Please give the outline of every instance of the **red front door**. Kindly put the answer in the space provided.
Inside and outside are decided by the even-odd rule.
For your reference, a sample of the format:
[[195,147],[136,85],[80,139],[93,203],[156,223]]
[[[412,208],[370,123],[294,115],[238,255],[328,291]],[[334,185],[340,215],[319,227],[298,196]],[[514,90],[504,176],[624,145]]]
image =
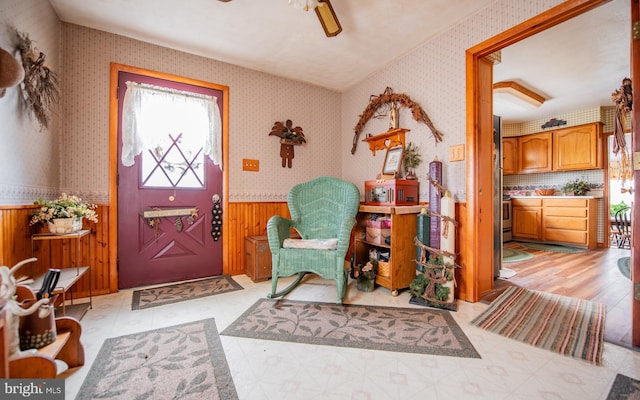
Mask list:
[[[147,84],[208,95],[217,96],[218,107],[222,110],[222,91],[169,81],[121,71],[119,75],[118,94],[118,262],[119,289],[212,276],[222,275],[222,241],[220,237],[212,234],[212,229],[217,227],[219,233],[221,227],[211,223],[215,195],[222,196],[222,170],[203,154],[203,149],[189,147],[189,133],[177,128],[160,126],[153,130],[154,143],[137,155],[132,166],[126,167],[121,163],[123,105],[128,81]],[[185,126],[190,119],[183,113],[173,119],[185,118]]]

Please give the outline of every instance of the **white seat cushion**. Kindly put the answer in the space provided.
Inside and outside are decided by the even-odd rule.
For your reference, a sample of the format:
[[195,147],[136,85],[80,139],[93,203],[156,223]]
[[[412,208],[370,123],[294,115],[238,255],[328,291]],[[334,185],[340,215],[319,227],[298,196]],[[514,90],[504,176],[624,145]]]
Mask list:
[[283,248],[294,249],[304,249],[327,250],[336,250],[338,243],[338,238],[322,239],[296,239],[286,238],[283,243]]

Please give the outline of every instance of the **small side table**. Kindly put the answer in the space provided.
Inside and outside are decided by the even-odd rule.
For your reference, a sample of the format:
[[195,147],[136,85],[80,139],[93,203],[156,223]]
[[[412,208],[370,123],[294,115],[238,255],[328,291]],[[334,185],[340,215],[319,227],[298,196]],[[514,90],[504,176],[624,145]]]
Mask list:
[[[66,316],[68,315],[80,320],[87,310],[92,308],[92,292],[91,269],[90,265],[80,266],[78,261],[76,261],[76,267],[71,267],[61,268],[61,273],[57,284],[52,294],[60,294],[62,298],[61,314],[56,313],[56,315]],[[77,248],[77,255],[81,255],[81,238],[87,235],[89,242],[89,249],[91,248],[90,243],[90,230],[87,229],[67,234],[53,234],[47,233],[35,234],[31,236],[32,246],[32,255],[34,255],[35,241],[48,240],[76,240]],[[89,277],[89,303],[74,304],[73,293],[72,287],[87,273]],[[44,274],[38,277],[34,277],[34,282],[28,285],[35,293],[41,288],[44,278]],[[66,293],[70,292],[70,303],[68,307],[66,304]],[[89,251],[88,258],[90,260],[91,255]]]
[[245,238],[245,274],[249,276],[254,282],[258,282],[267,280],[271,278],[272,268],[272,256],[269,247],[267,236],[249,236]]

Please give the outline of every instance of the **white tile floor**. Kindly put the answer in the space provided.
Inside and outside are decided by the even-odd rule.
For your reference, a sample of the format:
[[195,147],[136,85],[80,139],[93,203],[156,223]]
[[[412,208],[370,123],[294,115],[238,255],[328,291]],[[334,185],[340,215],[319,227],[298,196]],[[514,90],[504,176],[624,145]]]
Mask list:
[[[413,399],[606,399],[617,372],[640,380],[640,353],[607,343],[603,353],[604,366],[596,366],[501,337],[470,325],[469,321],[486,308],[485,304],[459,301],[458,310],[452,314],[482,358],[475,359],[320,346],[220,336],[237,391],[239,399],[305,400],[320,399],[326,400]],[[103,342],[107,338],[213,317],[220,333],[257,300],[269,293],[271,282],[254,283],[242,274],[233,278],[245,289],[224,294],[143,310],[131,311],[132,290],[123,290],[118,293],[94,298],[93,307],[82,319],[82,340],[85,349],[86,363],[84,367],[66,373],[66,399],[74,399]],[[379,287],[372,293],[358,292],[351,280],[344,303],[404,307],[418,307],[410,304],[407,291],[394,298],[386,288]],[[335,285],[329,281],[314,277],[288,295],[289,299],[329,302],[335,301]]]

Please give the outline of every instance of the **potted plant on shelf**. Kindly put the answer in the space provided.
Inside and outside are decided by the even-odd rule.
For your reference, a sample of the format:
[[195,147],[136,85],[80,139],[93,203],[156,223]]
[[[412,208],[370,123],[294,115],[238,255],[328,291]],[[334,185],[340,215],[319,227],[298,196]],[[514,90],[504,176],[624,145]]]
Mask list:
[[66,234],[82,229],[82,217],[97,223],[96,205],[86,202],[79,197],[62,193],[62,195],[54,200],[45,202],[42,198],[33,203],[40,207],[31,214],[30,225],[40,224],[41,225],[47,224],[51,233],[58,234]]
[[563,192],[566,194],[572,194],[576,196],[582,196],[587,193],[590,189],[590,184],[584,181],[576,179],[577,180],[566,183],[563,188]]
[[403,161],[406,179],[416,179],[415,172],[415,168],[421,164],[421,156],[419,152],[419,147],[412,143],[413,142],[408,142],[404,150],[403,157]]

